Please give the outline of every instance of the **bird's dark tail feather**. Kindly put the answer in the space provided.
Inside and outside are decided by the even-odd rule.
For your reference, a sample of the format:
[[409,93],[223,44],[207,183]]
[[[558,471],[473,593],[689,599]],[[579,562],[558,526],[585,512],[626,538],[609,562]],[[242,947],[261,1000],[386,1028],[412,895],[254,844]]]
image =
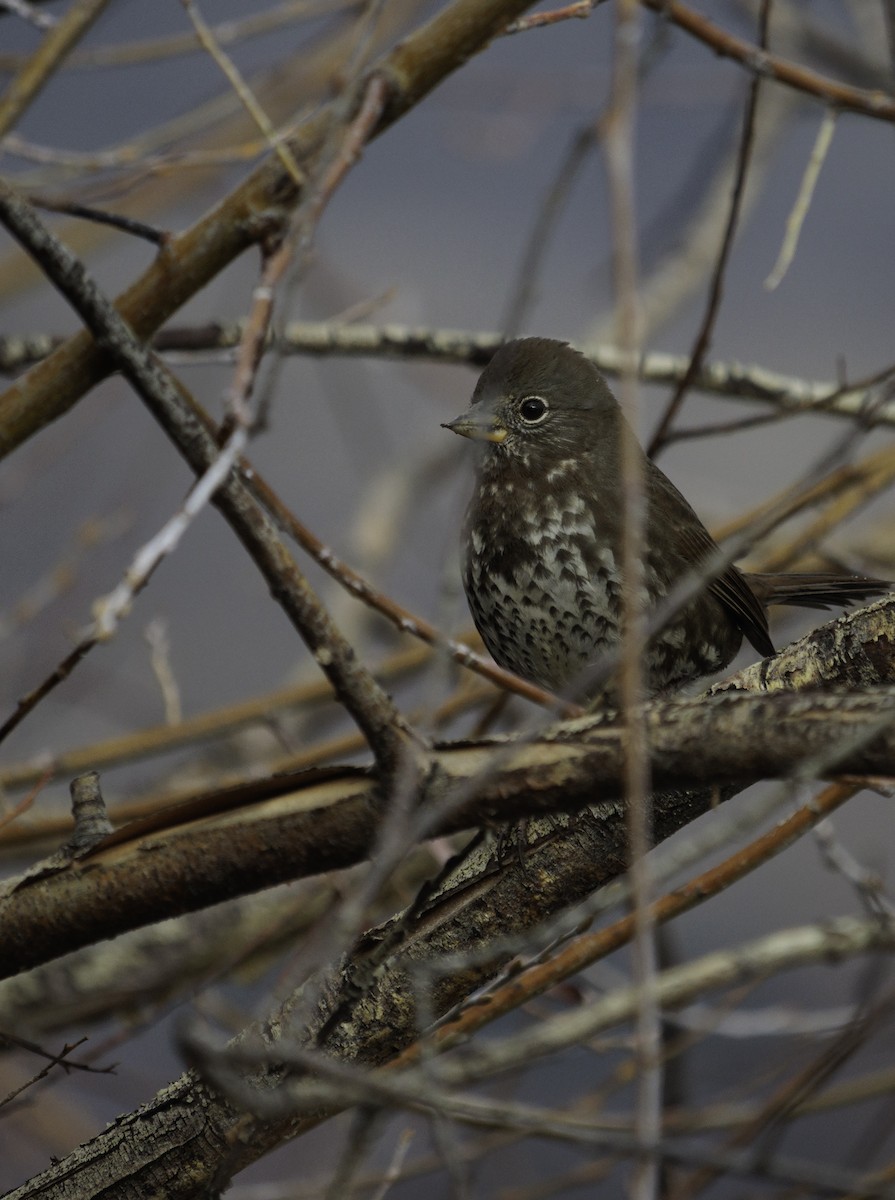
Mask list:
[[790,605],[820,609],[835,607],[844,607],[856,602],[883,595],[895,588],[895,583],[880,579],[831,573],[787,574],[748,574],[747,579],[754,592],[764,604]]

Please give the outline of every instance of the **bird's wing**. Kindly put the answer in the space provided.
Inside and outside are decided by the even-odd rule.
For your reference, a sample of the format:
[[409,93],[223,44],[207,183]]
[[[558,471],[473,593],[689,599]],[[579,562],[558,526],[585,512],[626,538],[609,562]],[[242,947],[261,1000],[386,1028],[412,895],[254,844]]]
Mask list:
[[[651,503],[661,505],[674,547],[681,559],[691,567],[697,568],[718,552],[719,548],[685,498],[664,474],[650,462],[651,469],[648,473]],[[775,654],[775,649],[770,637],[766,611],[744,576],[734,565],[730,565],[706,589],[728,612],[750,642],[764,656]]]

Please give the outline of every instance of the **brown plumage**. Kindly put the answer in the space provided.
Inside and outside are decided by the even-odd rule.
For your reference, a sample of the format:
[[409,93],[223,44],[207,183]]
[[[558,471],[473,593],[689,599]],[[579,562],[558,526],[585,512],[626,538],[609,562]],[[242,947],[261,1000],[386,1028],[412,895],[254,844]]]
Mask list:
[[[445,427],[477,441],[481,449],[474,492],[464,526],[464,585],[475,624],[497,663],[553,691],[588,691],[587,678],[603,652],[618,646],[620,613],[620,434],[623,418],[617,402],[594,364],[562,342],[532,337],[507,343],[496,354],[478,381],[469,410]],[[744,635],[763,657],[774,653],[764,605],[778,603],[824,608],[876,596],[891,588],[885,580],[830,574],[748,575],[731,565],[652,638],[644,656],[651,691],[667,690],[724,668],[737,653]],[[706,562],[719,549],[692,508],[662,471],[643,457],[647,508],[645,535],[645,586],[650,609],[660,602],[683,577]]]

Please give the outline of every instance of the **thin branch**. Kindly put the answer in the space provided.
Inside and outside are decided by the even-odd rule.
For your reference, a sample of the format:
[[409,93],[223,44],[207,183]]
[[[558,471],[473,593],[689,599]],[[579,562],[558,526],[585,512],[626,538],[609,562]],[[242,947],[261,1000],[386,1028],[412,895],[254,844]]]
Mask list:
[[144,631],[144,638],[150,650],[150,664],[161,694],[167,727],[181,725],[183,718],[183,710],[181,690],[171,663],[171,648],[167,623],[164,618],[158,617],[149,622]]
[[[274,715],[284,710],[310,708],[317,709],[325,702],[335,700],[331,685],[324,677],[287,686],[235,704],[183,718],[175,727],[167,724],[151,727],[49,756],[42,754],[33,759],[10,764],[0,770],[0,789],[13,789],[63,776],[79,774],[93,767],[100,770],[233,734],[241,730],[266,723]],[[390,657],[374,669],[377,677],[390,684],[428,660],[430,652],[422,646],[413,646]],[[45,831],[52,836],[57,827],[51,820]]]
[[39,1056],[50,1060],[38,1073],[19,1086],[14,1088],[0,1099],[0,1108],[10,1104],[25,1091],[47,1077],[54,1068],[61,1067],[67,1075],[71,1070],[100,1074],[114,1074],[115,1067],[98,1068],[91,1065],[73,1060],[69,1057],[73,1051],[85,1043],[88,1039],[84,1036],[72,1044],[66,1044],[58,1054],[53,1054],[44,1050],[34,1043],[8,1033],[0,1032],[0,1043],[9,1048],[25,1049]]
[[38,208],[109,226],[131,235],[139,237],[158,247],[163,246],[168,236],[168,232],[131,217],[101,210],[78,203],[30,195],[29,200]]
[[51,14],[41,12],[35,5],[24,0],[0,0],[0,8],[4,9],[9,13],[17,16],[42,30],[50,29],[57,24],[57,18]]
[[780,410],[729,421],[721,421],[667,431],[664,437],[663,446],[668,447],[678,442],[728,436],[744,431],[782,422],[797,414]]
[[889,919],[895,919],[895,905],[885,892],[885,884],[879,873],[863,865],[851,854],[837,837],[832,821],[824,820],[814,830],[815,840],[828,867],[841,875],[853,887],[868,916],[882,915]]
[[[153,62],[196,53],[201,47],[196,33],[178,33],[166,36],[81,48],[70,55],[65,64],[66,69],[78,68],[122,67]],[[311,19],[351,7],[357,0],[287,0],[268,9],[236,20],[225,21],[211,27],[216,41],[222,45],[239,43],[289,25],[299,19]],[[21,55],[0,52],[0,71],[13,71],[21,67]],[[43,17],[48,24],[55,20],[50,17]]]
[[[130,613],[137,595],[145,586],[163,559],[173,553],[195,519],[210,502],[213,496],[225,482],[246,445],[248,429],[240,424],[191,489],[180,508],[153,537],[140,548],[120,583],[111,592],[94,603],[94,623],[81,643],[89,646],[110,640],[115,634],[120,621]],[[0,210],[4,201],[0,195]]]
[[506,691],[561,714],[571,716],[582,711],[579,706],[563,700],[485,658],[463,643],[445,636],[433,623],[408,609],[378,589],[367,579],[341,559],[305,525],[298,520],[260,476],[254,474],[249,482],[250,487],[281,529],[287,531],[304,550],[333,578],[351,594],[387,619],[398,631],[413,636],[428,645],[444,652],[454,661]]
[[533,14],[527,17],[520,18],[510,23],[503,31],[503,36],[508,36],[560,23],[570,19],[587,19],[593,11],[604,0],[575,0],[557,9]]
[[34,52],[23,64],[0,98],[0,138],[11,129],[52,77],[55,70],[69,52],[87,32],[108,5],[109,0],[74,0],[65,13],[47,32]]
[[829,151],[836,125],[837,112],[829,108],[823,116],[811,154],[807,163],[797,198],[786,224],[786,230],[777,261],[764,283],[768,291],[776,289],[784,277],[795,255],[801,230],[808,213],[822,166]]
[[[388,695],[361,665],[276,535],[276,530],[233,471],[213,499],[243,543],[343,703],[364,732],[387,775],[404,759],[405,750],[417,744]],[[147,404],[197,474],[204,475],[208,485],[218,482],[211,474],[215,464],[225,463],[220,448],[192,413],[179,386],[161,364],[136,339],[131,329],[92,281],[81,263],[43,226],[30,206],[0,181],[0,215],[12,232],[35,256]],[[230,442],[239,443],[244,430],[237,428]],[[81,658],[96,642],[83,643]]]
[[200,44],[222,71],[245,109],[269,145],[278,156],[284,168],[299,188],[305,184],[304,173],[299,166],[288,145],[279,140],[273,124],[232,60],[224,51],[218,41],[213,30],[205,21],[194,0],[180,0],[194,28]]
[[772,512],[776,514],[775,523],[781,523],[810,508],[825,504],[829,507],[793,538],[777,548],[765,551],[761,557],[762,569],[768,571],[788,570],[794,556],[814,546],[820,537],[882,492],[895,481],[895,448],[887,446],[858,461],[847,463],[826,474],[815,483],[796,489],[790,485],[748,512],[724,524],[713,531],[717,540],[726,540],[761,522]]
[[[625,740],[624,777],[634,928],[633,973],[638,999],[634,1015],[635,1052],[637,1057],[635,1136],[640,1145],[653,1145],[661,1135],[663,1076],[661,1057],[661,1022],[656,985],[658,961],[652,905],[652,873],[647,856],[653,842],[653,814],[644,706],[646,670],[645,555],[647,513],[644,459],[634,431],[639,425],[639,393],[635,371],[642,344],[642,317],[638,291],[639,249],[637,232],[634,167],[641,15],[637,0],[618,0],[614,35],[612,84],[608,108],[601,122],[611,205],[613,270],[618,345],[625,359],[620,380],[619,402],[626,419],[619,427],[622,494],[616,498],[621,508],[621,664],[618,689]],[[638,1160],[628,1186],[632,1200],[653,1200],[658,1194],[661,1163],[651,1155]]]
[[[162,254],[117,300],[117,311],[139,339],[148,339],[179,308],[247,248],[283,231],[301,196],[276,154],[272,154],[233,192],[188,230],[172,238]],[[462,65],[530,4],[532,0],[454,0],[428,22],[405,38],[370,70],[387,82],[389,101],[375,134],[384,132]],[[113,362],[87,331],[79,332],[0,397],[0,454],[6,455],[48,423],[60,417],[111,370]],[[332,101],[288,138],[289,149],[300,164],[313,154],[330,125],[337,101]]]
[[[704,315],[690,354],[690,363],[686,373],[677,386],[646,449],[648,457],[656,458],[666,443],[667,436],[693,379],[699,371],[711,342],[712,331],[720,309],[724,279],[739,221],[752,153],[756,115],[760,89],[760,78],[756,76],[751,80],[737,157],[727,219],[711,279]],[[762,0],[761,13],[759,20],[759,41],[762,51],[766,51],[771,0]]]
[[[475,1032],[564,982],[628,943],[634,933],[634,917],[628,914],[598,932],[579,935],[546,959],[527,967],[510,981],[497,985],[439,1026],[429,1038],[436,1046],[464,1044]],[[789,817],[718,864],[653,902],[653,919],[658,924],[664,924],[716,896],[787,848],[858,792],[860,784],[830,784]],[[411,1063],[425,1050],[418,1044],[403,1052],[396,1065]]]
[[[516,337],[531,304],[549,246],[551,235],[570,196],[576,178],[603,134],[599,123],[591,123],[576,133],[541,204],[510,289],[506,315],[501,323],[506,339]],[[531,21],[550,14],[536,14],[526,20]],[[591,6],[591,0],[586,0],[588,10]]]
[[[103,870],[101,890],[90,871],[62,871],[20,890],[9,884],[0,922],[0,973],[12,973],[102,937],[208,905],[237,894],[360,862],[369,854],[381,822],[376,783],[365,771],[344,767],[259,781],[224,793],[212,793],[119,830],[83,861]],[[891,694],[885,688],[865,689],[863,696],[842,688],[824,693],[726,693],[708,699],[656,702],[646,712],[649,765],[663,804],[656,811],[656,838],[661,840],[712,806],[721,786],[742,787],[759,779],[830,776],[895,777],[895,727]],[[575,852],[567,845],[569,877],[564,869],[540,883],[557,888],[564,909],[618,874],[625,859],[625,805],[620,801],[624,747],[623,731],[592,717],[561,725],[529,743],[502,738],[483,744],[446,746],[432,753],[434,766],[415,801],[428,838],[488,823],[583,809],[601,797],[596,837],[615,843],[606,861],[591,861],[583,876],[580,854],[593,855],[583,841]],[[528,881],[527,910],[538,910],[537,889]],[[482,772],[499,752],[501,764],[482,783]],[[564,831],[572,846],[583,832],[576,827]],[[204,863],[201,877],[194,871],[197,857]],[[489,963],[497,951],[489,944]]]
[[0,742],[4,741],[9,735],[47,695],[68,678],[80,662],[97,644],[96,639],[80,641],[34,689],[19,699],[12,713],[0,726]]
[[35,780],[34,785],[29,793],[24,796],[19,802],[8,811],[3,813],[0,817],[0,833],[15,822],[22,814],[30,809],[37,797],[52,777],[52,770],[46,769]]
[[883,91],[857,88],[825,77],[801,65],[767,52],[756,45],[734,36],[678,0],[640,0],[644,5],[701,41],[717,55],[729,58],[739,63],[755,76],[764,76],[806,95],[818,98],[833,108],[856,112],[868,117],[889,122],[895,121],[895,100]]
[[[503,340],[503,334],[396,325],[379,326],[320,322],[290,322],[273,336],[268,347],[278,353],[326,357],[358,357],[466,365],[477,368],[485,366]],[[761,402],[793,414],[821,413],[853,419],[866,412],[870,392],[894,373],[891,365],[865,379],[844,384],[840,381],[808,380],[737,362],[705,362],[690,384],[694,390],[736,400]],[[243,337],[244,322],[212,322],[199,326],[166,328],[155,335],[152,345],[161,352],[188,355],[233,350]],[[63,344],[63,338],[45,333],[0,336],[0,371],[11,372],[37,364]],[[636,364],[641,383],[668,386],[677,385],[689,369],[690,357],[649,351]],[[617,377],[622,371],[623,357],[614,345],[578,345],[606,376]],[[874,410],[874,423],[895,426],[895,401]]]
[[[840,1195],[843,1189],[866,1198],[895,1197],[895,1188],[863,1183],[862,1176],[768,1154],[762,1145],[737,1152],[719,1151],[659,1139],[645,1147],[637,1137],[595,1127],[591,1113],[581,1116],[480,1099],[456,1090],[528,1064],[532,1059],[586,1042],[604,1031],[634,1018],[638,989],[624,986],[586,1006],[554,1017],[525,1031],[469,1047],[461,1057],[439,1060],[435,1079],[425,1066],[396,1071],[391,1063],[379,1071],[282,1042],[269,1048],[250,1038],[221,1049],[195,1028],[185,1041],[206,1076],[238,1105],[248,1107],[269,1121],[306,1116],[312,1124],[348,1105],[391,1109],[395,1106],[426,1112],[437,1111],[453,1119],[502,1128],[523,1127],[543,1137],[563,1136],[643,1161],[666,1156],[672,1161],[814,1188]],[[786,929],[663,972],[658,982],[662,1008],[678,1008],[708,990],[733,987],[783,971],[893,950],[895,931],[891,923],[840,918],[826,924]],[[259,1088],[244,1077],[274,1063],[293,1067],[277,1088]]]
[[[869,1013],[857,1013],[828,1045],[769,1098],[755,1115],[738,1129],[725,1143],[725,1150],[735,1150],[760,1145],[764,1155],[773,1161],[767,1135],[783,1124],[785,1118],[828,1080],[830,1076],[861,1049],[885,1016],[891,1015],[892,1000]],[[721,1173],[717,1167],[706,1165],[683,1180],[672,1191],[667,1200],[692,1200],[707,1188]],[[890,917],[885,923],[893,926]]]

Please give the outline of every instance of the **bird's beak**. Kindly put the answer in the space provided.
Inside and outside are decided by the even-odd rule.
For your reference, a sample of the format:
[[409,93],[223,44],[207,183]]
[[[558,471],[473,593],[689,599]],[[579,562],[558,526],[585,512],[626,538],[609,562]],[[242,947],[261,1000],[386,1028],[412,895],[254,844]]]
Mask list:
[[507,430],[495,417],[480,413],[472,409],[450,422],[445,423],[441,426],[461,436],[477,440],[482,440],[494,443],[501,443],[507,438]]

